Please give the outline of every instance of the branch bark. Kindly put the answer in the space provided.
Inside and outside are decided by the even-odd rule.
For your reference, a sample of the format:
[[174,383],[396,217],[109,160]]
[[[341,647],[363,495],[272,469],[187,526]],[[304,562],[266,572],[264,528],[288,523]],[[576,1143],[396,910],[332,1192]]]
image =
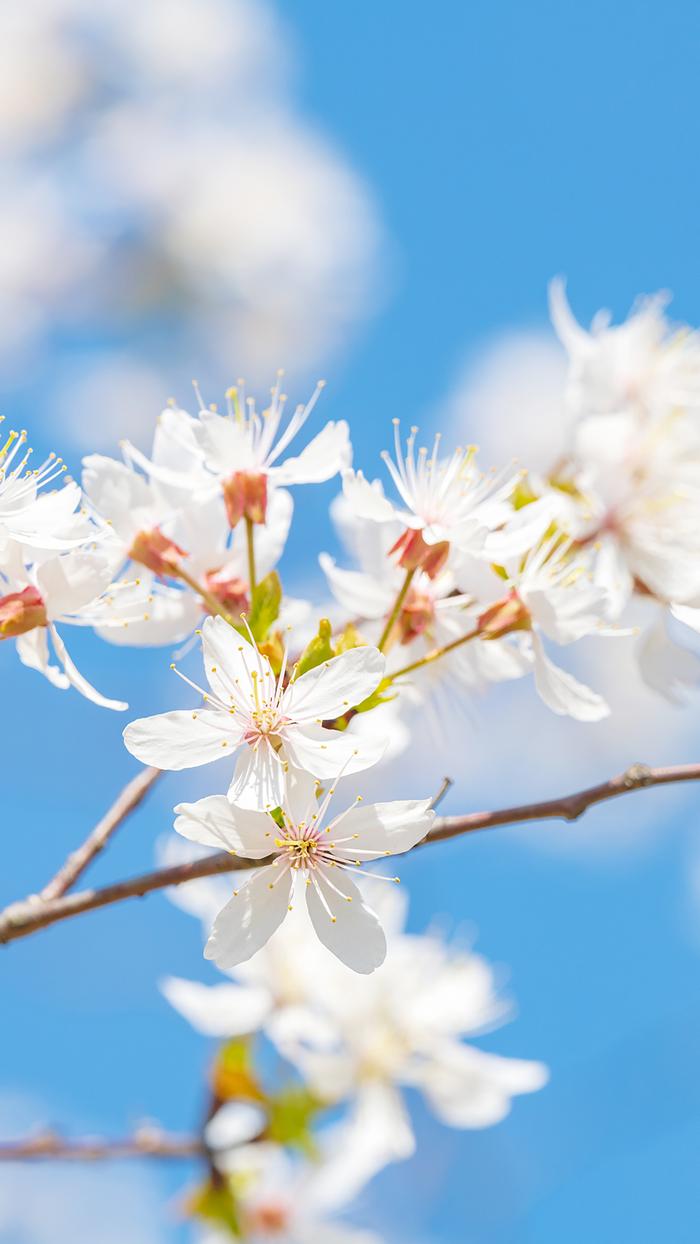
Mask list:
[[186,1159],[206,1156],[206,1150],[202,1140],[195,1136],[171,1134],[157,1128],[144,1126],[126,1138],[108,1139],[98,1137],[66,1138],[52,1131],[46,1131],[24,1139],[0,1143],[0,1162],[53,1159],[79,1161],[126,1159],[140,1157],[175,1159]]
[[[47,901],[38,896],[13,904],[0,914],[0,944],[15,940],[70,917],[133,897],[140,897],[157,890],[199,879],[263,865],[271,860],[250,861],[222,852],[192,862],[161,869],[98,889],[86,890]],[[548,819],[576,820],[590,807],[640,789],[700,780],[700,763],[679,766],[652,768],[638,764],[602,783],[562,797],[499,810],[474,812],[465,815],[436,818],[431,834],[418,846],[441,842],[479,830]]]
[[96,856],[104,849],[114,832],[142,801],[162,772],[158,768],[147,767],[125,786],[111,807],[91,832],[81,846],[71,853],[52,879],[44,887],[39,895],[40,901],[49,902],[62,896],[73,886]]

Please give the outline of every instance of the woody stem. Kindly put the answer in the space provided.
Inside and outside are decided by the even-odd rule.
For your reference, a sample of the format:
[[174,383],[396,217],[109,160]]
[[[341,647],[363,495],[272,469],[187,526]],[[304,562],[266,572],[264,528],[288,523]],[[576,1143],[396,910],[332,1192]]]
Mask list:
[[383,652],[392,632],[398,618],[415,573],[415,568],[407,570],[404,581],[398,593],[392,610],[388,618],[377,646],[379,651]]

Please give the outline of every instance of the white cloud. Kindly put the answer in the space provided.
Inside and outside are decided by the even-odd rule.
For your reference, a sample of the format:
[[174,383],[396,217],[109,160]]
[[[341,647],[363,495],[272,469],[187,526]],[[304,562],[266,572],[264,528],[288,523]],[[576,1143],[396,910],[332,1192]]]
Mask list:
[[480,445],[482,462],[499,466],[515,455],[536,470],[550,465],[566,444],[567,426],[563,406],[563,395],[567,369],[566,356],[551,330],[531,329],[513,329],[490,339],[471,352],[440,411],[440,423],[458,441],[475,441]]
[[82,356],[67,369],[57,387],[54,411],[61,434],[76,443],[117,457],[120,439],[129,439],[146,450],[150,450],[156,418],[170,396],[172,387],[163,375],[136,356],[113,352],[97,358]]
[[[340,152],[303,118],[293,92],[294,47],[289,31],[266,0],[111,0],[97,6],[87,0],[26,0],[15,15],[0,10],[0,150],[5,156],[6,189],[0,201],[0,221],[5,241],[0,272],[0,383],[20,385],[10,359],[21,347],[27,376],[27,352],[51,341],[51,372],[68,377],[66,338],[96,342],[102,362],[114,350],[114,370],[128,366],[170,375],[169,392],[181,382],[181,369],[223,386],[239,374],[266,387],[277,366],[307,383],[375,304],[382,236],[371,194]],[[74,419],[70,424],[79,444],[90,446],[89,427]],[[117,420],[109,432],[113,441],[124,432]],[[56,398],[66,407],[71,398],[59,392]]]

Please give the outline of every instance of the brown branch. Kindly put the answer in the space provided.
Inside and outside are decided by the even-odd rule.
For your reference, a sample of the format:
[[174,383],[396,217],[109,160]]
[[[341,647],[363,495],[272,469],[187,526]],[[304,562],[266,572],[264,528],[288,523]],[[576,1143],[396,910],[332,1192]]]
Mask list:
[[[195,879],[223,874],[269,863],[273,856],[254,862],[222,852],[195,861],[162,869],[104,887],[67,895],[48,902],[36,897],[9,906],[0,916],[0,943],[10,942],[72,916],[157,890],[186,883]],[[466,815],[436,818],[433,829],[420,846],[442,841],[478,830],[532,821],[551,819],[576,820],[590,807],[639,789],[700,780],[700,764],[655,768],[638,764],[607,781],[573,794],[554,799],[493,811],[474,812]]]
[[114,832],[139,805],[162,772],[156,768],[146,767],[125,786],[113,804],[79,848],[72,852],[52,879],[44,886],[39,896],[40,901],[49,902],[62,896],[72,887],[95,857],[104,849]]
[[24,1139],[0,1143],[0,1162],[53,1159],[79,1161],[126,1159],[138,1157],[181,1159],[206,1156],[206,1150],[202,1140],[195,1136],[171,1134],[154,1127],[143,1126],[128,1137],[116,1139],[106,1139],[98,1137],[84,1137],[76,1139],[68,1139],[52,1131],[48,1130]]

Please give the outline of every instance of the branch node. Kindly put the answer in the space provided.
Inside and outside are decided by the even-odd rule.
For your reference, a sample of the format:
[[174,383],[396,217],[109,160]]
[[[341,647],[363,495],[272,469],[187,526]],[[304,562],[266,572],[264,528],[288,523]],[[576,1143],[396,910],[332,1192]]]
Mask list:
[[623,783],[626,789],[631,789],[640,788],[646,786],[652,785],[654,781],[654,777],[651,769],[648,765],[638,762],[630,766],[623,775]]

